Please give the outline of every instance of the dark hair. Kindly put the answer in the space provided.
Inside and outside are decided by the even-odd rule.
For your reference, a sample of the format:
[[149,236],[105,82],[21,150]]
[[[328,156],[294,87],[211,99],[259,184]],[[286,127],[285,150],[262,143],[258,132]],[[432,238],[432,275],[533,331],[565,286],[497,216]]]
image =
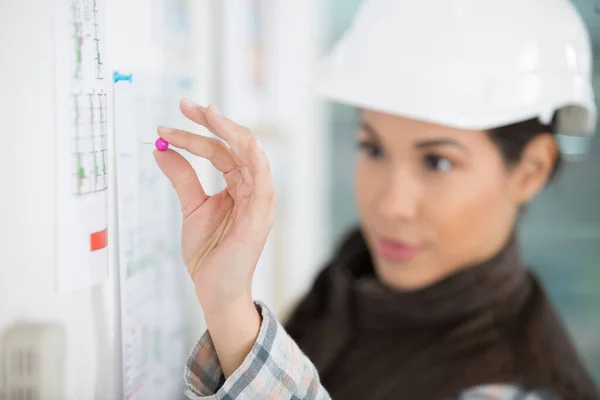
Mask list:
[[[537,118],[531,119],[508,125],[492,129],[488,131],[490,139],[496,144],[508,166],[512,166],[520,160],[525,147],[530,141],[539,135],[544,134],[555,134],[556,120],[556,113],[550,124],[546,125],[541,123]],[[559,152],[557,159],[550,176],[549,181],[553,179],[563,163]]]

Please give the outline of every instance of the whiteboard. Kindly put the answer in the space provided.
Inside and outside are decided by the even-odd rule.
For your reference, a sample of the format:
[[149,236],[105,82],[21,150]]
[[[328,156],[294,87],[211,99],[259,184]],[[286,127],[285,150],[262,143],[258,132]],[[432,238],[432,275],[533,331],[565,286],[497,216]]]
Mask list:
[[124,399],[169,399],[180,398],[183,391],[183,371],[189,352],[189,315],[186,319],[184,299],[185,286],[191,284],[180,256],[180,213],[174,190],[155,162],[153,154],[157,125],[172,125],[178,116],[177,101],[190,87],[190,80],[185,77],[168,77],[155,73],[130,72],[126,74],[120,70],[122,76],[116,75],[114,86],[114,129],[116,164],[119,266],[121,283],[121,305]]

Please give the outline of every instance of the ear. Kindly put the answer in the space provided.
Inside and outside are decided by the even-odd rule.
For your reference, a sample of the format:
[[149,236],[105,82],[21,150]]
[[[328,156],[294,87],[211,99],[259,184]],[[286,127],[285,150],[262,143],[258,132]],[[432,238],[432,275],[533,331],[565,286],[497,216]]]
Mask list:
[[522,154],[521,159],[513,171],[513,186],[516,199],[519,205],[524,205],[532,200],[544,187],[548,181],[558,157],[558,147],[552,134],[545,133],[537,136],[530,141],[525,147]]

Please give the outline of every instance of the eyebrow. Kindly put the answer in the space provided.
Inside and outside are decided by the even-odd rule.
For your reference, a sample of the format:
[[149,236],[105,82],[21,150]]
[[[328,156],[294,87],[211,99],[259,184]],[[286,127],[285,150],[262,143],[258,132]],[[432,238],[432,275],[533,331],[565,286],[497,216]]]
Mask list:
[[366,122],[364,121],[360,121],[360,125],[361,129],[370,135],[375,137],[378,138],[379,136],[373,127]]
[[[438,139],[432,139],[424,140],[416,142],[414,146],[419,149],[424,149],[433,147],[446,146],[452,146],[466,153],[469,153],[469,151],[465,146],[458,142],[454,140],[447,138],[440,138]],[[379,136],[376,130],[370,125],[366,121],[361,121],[360,125],[363,131],[368,134],[379,140]]]
[[446,146],[452,146],[466,153],[469,153],[469,150],[465,146],[458,142],[451,139],[433,139],[429,140],[420,141],[415,144],[415,147],[421,149],[433,147]]

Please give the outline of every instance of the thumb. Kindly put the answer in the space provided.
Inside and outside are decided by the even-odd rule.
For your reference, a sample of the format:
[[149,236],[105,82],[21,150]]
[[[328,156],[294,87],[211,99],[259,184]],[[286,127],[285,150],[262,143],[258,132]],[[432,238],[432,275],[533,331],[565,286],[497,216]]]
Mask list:
[[185,218],[204,203],[208,198],[200,182],[194,169],[184,157],[174,150],[168,149],[165,151],[154,150],[153,154],[158,165],[163,172],[170,181],[176,191],[180,203],[183,216]]

